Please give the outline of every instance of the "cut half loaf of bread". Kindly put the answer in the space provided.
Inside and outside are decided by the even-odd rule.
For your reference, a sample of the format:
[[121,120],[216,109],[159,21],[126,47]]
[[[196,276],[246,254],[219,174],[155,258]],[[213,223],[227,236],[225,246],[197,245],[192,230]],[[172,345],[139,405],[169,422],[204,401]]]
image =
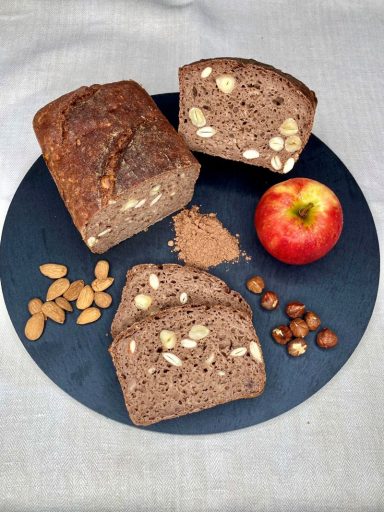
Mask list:
[[238,293],[230,289],[225,282],[209,273],[192,267],[173,264],[143,264],[132,267],[128,272],[126,284],[123,290],[121,301],[111,327],[111,331],[113,338],[120,332],[134,323],[162,309],[183,305],[207,305],[220,304],[240,310],[251,316],[252,312],[244,298]]
[[317,103],[315,93],[299,80],[268,65],[250,59],[230,58],[202,59],[179,69],[180,100],[179,117],[179,131],[184,137],[190,149],[225,158],[264,167],[276,172],[287,173],[292,169],[307,142],[311,132]]
[[136,323],[118,335],[113,342],[109,350],[113,360],[131,420],[138,425],[147,425],[195,412],[238,399],[256,397],[263,392],[266,380],[265,369],[261,347],[250,316],[244,312],[220,305],[212,306],[178,307],[165,310]]
[[145,229],[186,205],[192,197],[200,166],[183,141],[146,91],[136,82],[128,80],[113,83],[81,87],[53,101],[38,111],[34,118],[33,125],[46,163],[61,196],[82,238],[92,252],[103,253],[113,246]]

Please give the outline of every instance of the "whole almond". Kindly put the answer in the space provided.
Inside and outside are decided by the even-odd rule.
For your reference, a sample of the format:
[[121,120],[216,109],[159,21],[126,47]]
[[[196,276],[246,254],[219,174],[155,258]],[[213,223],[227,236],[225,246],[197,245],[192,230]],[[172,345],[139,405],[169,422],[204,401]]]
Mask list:
[[63,297],[58,297],[55,299],[55,303],[62,309],[69,312],[73,312],[73,309],[71,305],[68,300]]
[[49,263],[41,265],[40,265],[39,269],[42,274],[47,277],[54,279],[58,279],[63,277],[66,276],[67,272],[68,272],[67,267],[61,264]]
[[112,301],[112,296],[109,294],[105,292],[96,292],[94,295],[94,301],[97,306],[101,308],[107,308],[111,305]]
[[66,278],[61,278],[56,280],[52,283],[48,289],[46,299],[46,301],[50,301],[64,294],[68,289],[70,285],[70,281]]
[[94,273],[96,278],[100,280],[103,280],[107,278],[109,273],[109,265],[108,261],[104,260],[99,260],[101,261],[98,261],[95,267]]
[[77,324],[82,325],[88,324],[96,321],[100,318],[101,314],[100,310],[98,308],[94,307],[90,307],[82,311],[78,318],[77,319]]
[[47,301],[49,302],[45,302],[42,306],[42,312],[49,318],[54,321],[58,323],[63,324],[65,320],[65,311],[54,302],[52,301]]
[[84,281],[82,280],[76,280],[71,283],[67,291],[63,294],[64,298],[68,300],[68,301],[72,301],[77,300],[78,297],[80,293],[84,286]]
[[95,292],[100,292],[105,290],[111,286],[114,281],[114,277],[108,277],[105,279],[95,279],[92,283],[92,287]]
[[87,285],[82,288],[82,289],[79,295],[76,303],[76,307],[81,310],[84,310],[91,306],[94,299],[94,292],[91,286]]
[[40,338],[44,330],[45,322],[44,314],[40,311],[32,315],[28,320],[25,327],[25,335],[28,340],[34,341]]
[[28,303],[28,311],[29,311],[31,315],[41,312],[41,308],[43,303],[41,299],[37,298],[32,298]]

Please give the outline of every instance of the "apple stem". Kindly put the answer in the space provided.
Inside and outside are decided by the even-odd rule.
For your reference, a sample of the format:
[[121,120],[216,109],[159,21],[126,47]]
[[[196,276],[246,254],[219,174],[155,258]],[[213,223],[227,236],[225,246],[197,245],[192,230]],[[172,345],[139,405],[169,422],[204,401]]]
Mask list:
[[314,206],[314,205],[311,201],[308,205],[302,208],[298,211],[298,213],[302,218],[306,218],[309,212]]

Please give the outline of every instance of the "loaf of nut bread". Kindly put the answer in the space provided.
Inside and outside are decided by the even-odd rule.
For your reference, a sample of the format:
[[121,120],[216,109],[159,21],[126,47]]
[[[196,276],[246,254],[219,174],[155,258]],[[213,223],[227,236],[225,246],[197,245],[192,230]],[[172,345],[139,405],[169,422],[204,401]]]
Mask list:
[[148,425],[164,420],[195,412],[237,399],[255,397],[263,392],[266,380],[265,369],[261,347],[250,316],[244,312],[229,307],[217,306],[186,306],[168,309],[134,324],[116,337],[109,350],[113,360],[131,420],[138,425]]
[[132,267],[127,273],[126,284],[122,292],[121,301],[111,326],[111,332],[113,337],[132,324],[151,314],[163,309],[183,305],[209,305],[220,304],[238,309],[251,316],[252,312],[248,304],[240,294],[230,289],[225,282],[209,273],[192,267],[173,264],[143,264]]
[[297,79],[270,66],[253,60],[228,57],[202,60],[182,67],[179,71],[180,94],[179,129],[191,149],[228,159],[245,162],[257,166],[261,166],[280,173],[287,173],[292,169],[309,138],[312,129],[317,101],[315,93]]
[[76,227],[92,252],[101,253],[186,205],[192,197],[200,166],[186,145],[143,88],[133,81],[123,81],[114,83],[82,87],[55,100],[38,111],[34,118],[33,125],[47,165]]

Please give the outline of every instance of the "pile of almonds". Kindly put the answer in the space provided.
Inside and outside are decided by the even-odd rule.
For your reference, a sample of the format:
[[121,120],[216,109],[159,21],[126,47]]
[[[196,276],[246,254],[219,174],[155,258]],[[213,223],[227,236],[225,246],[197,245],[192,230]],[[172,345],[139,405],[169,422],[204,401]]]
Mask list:
[[[319,328],[321,321],[318,315],[312,311],[307,311],[305,305],[300,302],[291,302],[286,307],[285,311],[287,315],[291,320],[289,325],[280,325],[272,330],[272,337],[278,344],[287,346],[287,350],[289,355],[296,357],[303,355],[307,350],[308,346],[305,338],[311,331],[315,331]],[[316,342],[319,347],[325,349],[329,349],[335,347],[338,342],[338,337],[330,328],[323,328],[317,335]],[[262,294],[260,303],[263,308],[270,311],[276,309],[280,303],[278,295],[272,291],[266,291]],[[249,291],[257,294],[261,294],[266,286],[261,276],[253,276],[247,282],[247,287]]]
[[71,302],[76,301],[76,306],[81,312],[77,319],[77,324],[82,325],[94,322],[100,318],[101,314],[100,308],[108,308],[112,302],[112,297],[104,291],[113,284],[114,278],[109,276],[109,263],[105,260],[99,260],[94,268],[95,278],[90,285],[86,285],[83,280],[76,280],[71,283],[67,277],[68,270],[65,265],[53,263],[44,264],[39,267],[42,274],[47,277],[54,280],[47,290],[45,302],[38,298],[32,298],[28,303],[28,309],[31,316],[28,320],[25,327],[25,337],[33,342],[40,338],[43,333],[46,319],[50,319],[55,322],[61,324],[65,322],[66,312],[74,312]]

